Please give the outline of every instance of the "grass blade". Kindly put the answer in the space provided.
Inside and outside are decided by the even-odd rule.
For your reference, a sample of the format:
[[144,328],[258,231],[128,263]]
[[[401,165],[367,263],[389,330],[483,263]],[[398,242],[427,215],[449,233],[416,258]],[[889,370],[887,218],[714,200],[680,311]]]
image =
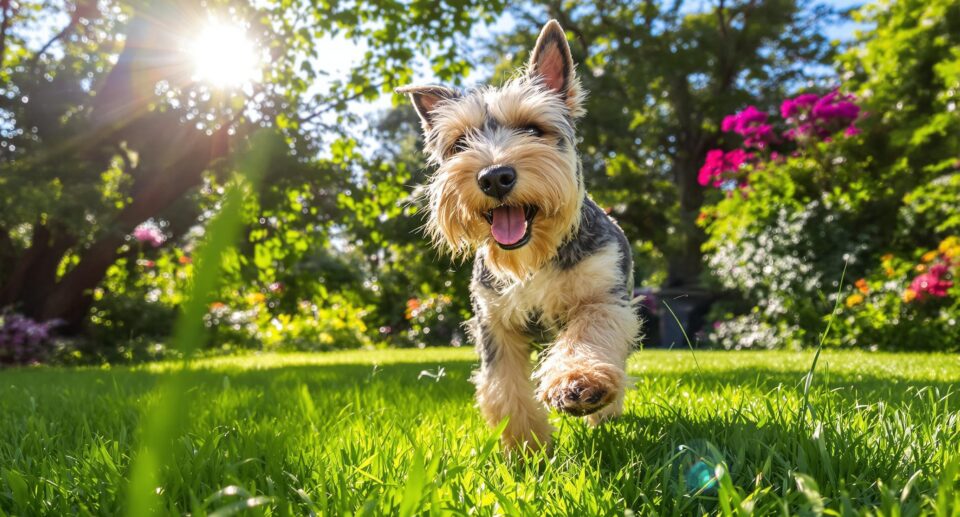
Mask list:
[[206,231],[207,239],[196,254],[196,267],[189,295],[175,326],[173,342],[183,356],[183,361],[176,370],[159,383],[157,403],[141,418],[140,433],[141,446],[133,461],[130,482],[127,488],[127,516],[151,515],[160,512],[161,473],[172,457],[172,442],[186,424],[187,390],[190,384],[189,373],[192,354],[201,346],[205,333],[203,317],[216,289],[223,255],[236,240],[241,228],[242,207],[247,187],[255,189],[268,162],[273,143],[272,136],[267,133],[259,133],[253,137],[249,152],[241,159],[237,178],[231,184],[224,197],[223,208],[211,222]]

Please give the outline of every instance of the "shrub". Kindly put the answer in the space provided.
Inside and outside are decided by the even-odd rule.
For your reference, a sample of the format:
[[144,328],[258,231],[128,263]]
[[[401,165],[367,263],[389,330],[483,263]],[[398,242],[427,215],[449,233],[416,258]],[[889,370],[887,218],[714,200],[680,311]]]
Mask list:
[[957,348],[955,263],[939,251],[960,228],[960,112],[957,108],[960,83],[960,0],[904,0],[865,7],[856,17],[876,27],[862,35],[862,43],[840,57],[844,87],[823,94],[805,93],[782,102],[778,118],[751,106],[725,119],[722,128],[737,143],[735,150],[714,150],[701,171],[700,183],[717,187],[708,193],[716,202],[704,209],[698,222],[707,232],[706,259],[716,282],[743,297],[741,303],[717,305],[711,339],[725,347],[793,347],[815,344],[836,301],[838,282],[845,267],[856,284],[843,286],[842,310],[827,345],[890,348]]
[[21,365],[39,362],[52,355],[54,342],[52,331],[60,323],[55,320],[43,322],[38,322],[19,314],[13,313],[0,314],[0,365]]
[[422,298],[412,298],[408,300],[405,315],[409,327],[402,335],[398,343],[402,346],[415,346],[421,348],[428,346],[462,346],[463,338],[459,328],[460,316],[457,312],[450,295],[433,295]]
[[[871,170],[863,138],[845,128],[820,140],[785,140],[755,151],[752,161],[711,180],[724,192],[722,200],[704,210],[700,221],[709,236],[705,246],[707,264],[721,287],[740,293],[747,301],[747,315],[737,314],[729,304],[715,309],[716,324],[708,338],[724,348],[793,348],[814,344],[834,303],[838,282],[846,266],[849,275],[872,285],[872,298],[860,304],[856,314],[849,314],[826,344],[834,346],[861,346],[885,348],[942,348],[950,345],[954,318],[949,313],[958,308],[945,301],[912,306],[901,298],[904,291],[912,282],[920,298],[925,291],[916,288],[931,277],[906,277],[914,263],[960,224],[960,174],[944,175],[922,183],[923,174],[914,174],[915,188],[904,193],[905,182],[889,182],[885,171]],[[926,272],[945,283],[954,270],[950,262]],[[882,261],[884,274],[891,264],[913,264],[891,277],[873,272]],[[934,295],[950,290],[943,284],[927,283],[937,287],[928,293]],[[787,158],[774,149],[790,149]],[[848,293],[846,300],[857,300],[857,293]]]
[[[745,316],[736,316],[728,305],[718,307],[714,315],[720,319],[708,337],[725,348],[760,348],[797,347],[808,341],[808,329],[819,329],[822,316],[829,311],[829,298],[822,293],[834,290],[846,262],[855,269],[884,238],[884,221],[895,212],[896,201],[872,193],[878,183],[845,158],[858,143],[859,130],[855,131],[859,110],[849,96],[831,92],[822,96],[807,94],[785,100],[780,108],[784,119],[775,126],[753,106],[724,120],[724,128],[741,135],[749,158],[735,167],[717,171],[708,161],[701,176],[724,193],[717,203],[704,209],[699,222],[709,235],[704,247],[708,267],[723,288],[741,293],[752,307]],[[725,155],[742,155],[717,150]]]
[[835,321],[836,332],[830,341],[837,346],[857,346],[873,348],[936,348],[952,351],[960,350],[960,286],[956,280],[960,271],[960,237],[950,236],[942,241],[937,248],[930,250],[918,249],[911,260],[889,254],[882,257],[880,263],[863,278],[857,280],[844,293],[842,310]]
[[321,303],[307,300],[300,300],[293,309],[276,310],[279,291],[272,292],[268,289],[268,294],[258,291],[244,293],[236,292],[220,301],[212,303],[203,321],[211,331],[212,345],[227,349],[236,347],[269,350],[288,350],[311,351],[356,348],[373,346],[364,320],[369,308],[359,306],[343,295],[332,294]]

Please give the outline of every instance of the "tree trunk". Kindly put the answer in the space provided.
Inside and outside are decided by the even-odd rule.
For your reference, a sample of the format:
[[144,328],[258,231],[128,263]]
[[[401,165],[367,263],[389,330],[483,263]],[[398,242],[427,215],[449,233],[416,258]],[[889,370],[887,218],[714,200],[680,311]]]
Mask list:
[[117,259],[125,238],[140,223],[159,214],[201,182],[203,173],[214,159],[227,155],[227,127],[209,137],[180,121],[177,113],[150,112],[156,82],[185,76],[184,64],[172,59],[168,49],[174,48],[160,12],[169,12],[171,5],[156,3],[135,14],[128,27],[127,42],[114,67],[96,89],[97,94],[92,103],[90,126],[77,150],[86,159],[106,166],[115,154],[120,141],[140,154],[140,166],[131,172],[135,178],[130,202],[90,246],[76,251],[80,256],[79,263],[57,282],[56,273],[63,256],[75,243],[75,239],[66,235],[56,236],[45,226],[38,225],[30,248],[20,255],[0,290],[0,305],[15,305],[18,310],[35,319],[60,319],[65,322],[60,331],[68,334],[80,332],[92,302],[92,292],[102,281],[108,269]]
[[[169,157],[179,155],[179,159],[172,160],[151,172],[141,186],[135,188],[133,201],[119,214],[112,226],[113,230],[103,236],[82,253],[80,263],[65,275],[44,305],[42,315],[44,319],[62,319],[65,323],[62,332],[76,333],[82,330],[82,324],[92,304],[92,291],[103,279],[108,269],[117,259],[124,242],[124,236],[130,234],[137,225],[150,218],[155,217],[190,190],[201,183],[203,173],[214,159],[224,156],[227,150],[227,133],[226,128],[210,137],[200,134],[192,128],[180,127],[175,137],[171,132],[166,132],[168,145],[158,146],[154,149]],[[150,125],[155,129],[164,126],[155,122]]]
[[55,287],[57,270],[65,254],[75,242],[73,238],[62,231],[51,230],[48,226],[38,222],[34,228],[31,245],[21,256],[5,280],[0,293],[0,306],[13,306],[17,310],[32,318],[40,318],[45,300]]
[[[0,227],[0,279],[7,279],[14,266],[17,258],[17,251],[9,232],[6,228]],[[4,284],[0,284],[0,292]],[[1,305],[3,300],[0,300]]]
[[678,189],[680,209],[680,225],[679,232],[684,238],[674,256],[670,258],[667,279],[664,287],[675,288],[699,287],[703,267],[701,247],[705,241],[704,232],[695,224],[704,200],[703,187],[696,181],[699,167],[697,157],[699,153],[694,149],[690,156],[681,157],[675,162],[676,172],[676,184]]

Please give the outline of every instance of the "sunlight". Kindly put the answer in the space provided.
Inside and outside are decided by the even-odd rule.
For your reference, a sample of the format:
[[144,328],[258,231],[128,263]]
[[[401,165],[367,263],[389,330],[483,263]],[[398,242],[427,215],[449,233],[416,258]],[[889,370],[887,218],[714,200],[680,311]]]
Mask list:
[[245,30],[239,26],[213,22],[202,30],[197,38],[190,43],[187,49],[192,58],[194,66],[194,80],[205,82],[220,88],[240,87],[257,79],[261,63],[254,44],[248,39]]

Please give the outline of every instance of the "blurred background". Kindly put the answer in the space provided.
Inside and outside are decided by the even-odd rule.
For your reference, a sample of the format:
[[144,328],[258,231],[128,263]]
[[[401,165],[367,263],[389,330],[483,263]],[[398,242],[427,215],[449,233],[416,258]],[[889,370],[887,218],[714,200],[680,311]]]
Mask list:
[[287,145],[272,157],[261,185],[247,185],[242,238],[224,260],[217,294],[206,315],[209,352],[467,345],[460,325],[469,315],[469,264],[454,262],[432,250],[419,230],[423,215],[412,195],[427,176],[416,115],[392,89],[412,83],[439,83],[463,87],[502,82],[524,63],[542,23],[556,17],[565,28],[589,98],[579,145],[591,194],[623,227],[633,246],[648,347],[694,347],[786,349],[814,346],[836,307],[827,346],[899,350],[959,350],[960,346],[960,134],[960,0],[805,1],[775,0],[538,2],[454,1],[189,0],[0,0],[0,364],[118,362],[170,356],[169,337],[193,274],[193,253],[232,182],[242,182],[239,159],[255,131],[272,132]]

